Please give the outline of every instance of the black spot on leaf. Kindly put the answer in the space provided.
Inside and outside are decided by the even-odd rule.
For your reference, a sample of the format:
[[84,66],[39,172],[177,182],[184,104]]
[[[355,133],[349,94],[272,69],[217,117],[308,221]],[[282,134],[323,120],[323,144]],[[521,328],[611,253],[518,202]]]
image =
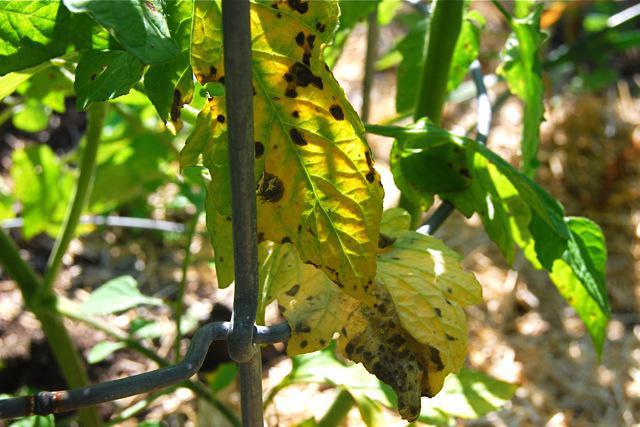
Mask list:
[[[379,236],[378,247],[379,249],[383,249],[390,246],[394,243],[396,239],[392,237],[386,235],[380,232]],[[369,284],[371,284],[371,281],[369,281]]]
[[285,291],[286,295],[293,297],[297,294],[300,288],[300,284],[296,284],[287,291],[286,292]]
[[344,113],[342,109],[339,105],[335,104],[331,106],[329,110],[332,116],[337,120],[344,120]]
[[326,27],[327,26],[321,23],[322,22],[317,22],[315,27],[316,27],[317,30],[322,33],[325,31]]
[[304,348],[308,345],[308,341],[306,340],[302,340],[300,343],[300,348]]
[[288,0],[287,2],[290,8],[296,11],[301,14],[303,14],[307,12],[309,7],[308,1],[298,0]]
[[289,132],[292,140],[296,145],[302,146],[307,145],[307,141],[305,140],[304,135],[294,128],[291,128]]
[[315,35],[310,34],[310,35],[307,36],[307,42],[309,46],[310,49],[313,49],[314,47]]
[[281,244],[290,243],[292,242],[290,238],[286,236],[281,239]]
[[303,32],[300,32],[296,35],[295,40],[298,45],[299,46],[303,46],[305,41],[305,37]]
[[255,156],[256,158],[260,158],[264,153],[264,149],[265,150],[264,146],[261,142],[257,141],[255,143]]
[[221,114],[219,114],[216,119],[218,122],[222,124],[225,123],[225,116]]
[[319,89],[323,89],[323,85],[322,80],[320,77],[314,75],[309,68],[300,62],[295,62],[289,69],[289,73],[293,75],[295,84],[303,87],[307,87],[310,83],[315,86]]
[[285,92],[285,96],[291,98],[296,98],[298,95],[296,90],[291,88],[287,88]]
[[181,98],[181,93],[176,89],[173,94],[173,100],[170,111],[170,117],[171,121],[177,121],[180,117],[180,109],[182,105]]
[[375,177],[374,173],[370,171],[370,172],[367,173],[365,177],[366,177],[366,179],[369,183],[373,183],[375,179]]
[[295,118],[299,118],[299,112],[296,110],[295,109],[292,113],[292,116]]
[[309,67],[310,67],[310,63],[311,53],[307,51],[307,52],[304,53],[302,59],[303,63]]

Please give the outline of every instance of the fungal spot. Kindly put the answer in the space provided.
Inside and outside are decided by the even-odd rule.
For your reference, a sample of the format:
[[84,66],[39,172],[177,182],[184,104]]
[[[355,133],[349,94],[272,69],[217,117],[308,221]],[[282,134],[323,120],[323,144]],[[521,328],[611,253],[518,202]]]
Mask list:
[[308,341],[306,340],[302,340],[300,343],[300,348],[304,348],[308,345]]
[[90,77],[90,81],[91,79],[92,81],[95,80],[95,79],[97,75],[95,72],[94,75],[93,73]]
[[282,15],[279,11],[276,15],[276,17],[280,19],[281,17],[282,19]]
[[325,31],[326,27],[327,26],[321,23],[322,22],[317,22],[315,26],[318,31],[322,33]]
[[173,100],[170,111],[170,117],[171,121],[175,122],[176,121],[180,118],[180,107],[182,106],[181,97],[181,93],[176,89],[173,93]]
[[319,342],[321,346],[325,346],[326,344],[326,340],[322,339],[320,339]]
[[284,306],[278,305],[278,310],[279,308],[280,313],[284,314],[286,310]]
[[274,203],[281,199],[285,191],[284,186],[280,178],[272,174],[265,171],[262,175],[258,183],[257,188],[257,192],[259,197],[264,201]]
[[307,42],[311,50],[312,49],[314,48],[314,43],[316,36],[311,34],[307,36]]
[[292,242],[290,238],[286,236],[281,239],[281,244],[290,243]]
[[307,142],[302,134],[295,128],[291,128],[289,132],[292,140],[296,145],[302,146],[307,145]]
[[309,6],[308,1],[298,0],[287,0],[287,2],[290,8],[296,11],[301,14],[303,14],[307,12]]
[[366,179],[369,183],[373,183],[375,179],[375,174],[374,176],[373,172],[368,172],[365,177],[366,177]]
[[296,110],[295,109],[292,113],[292,116],[295,118],[299,118],[299,112]]
[[351,356],[352,353],[353,355],[354,345],[352,341],[348,342],[345,348],[345,353],[349,356]]
[[443,363],[440,357],[439,351],[436,348],[429,346],[430,354],[430,361],[436,365],[436,369],[440,371],[445,368],[444,367]]
[[289,82],[293,82],[294,81],[294,77],[291,73],[287,72],[286,72],[283,77],[284,77],[285,81]]
[[273,3],[272,5],[271,3],[271,8],[278,10],[276,9],[278,9],[278,5],[277,3]]
[[222,76],[218,79],[218,82],[222,84],[223,86],[225,83],[225,78],[226,77]]
[[389,338],[388,342],[393,345],[397,347],[398,347],[405,343],[406,340],[399,334],[396,334]]
[[[379,236],[378,247],[379,249],[383,249],[392,245],[397,240],[394,238],[386,235],[380,232]],[[371,284],[371,281],[369,281],[369,284]]]
[[384,314],[386,311],[387,310],[385,305],[384,304],[380,304],[377,309],[380,313]]
[[305,41],[305,37],[303,32],[299,32],[296,36],[295,39],[296,43],[300,46],[303,46]]
[[221,114],[219,114],[216,119],[218,122],[222,124],[225,123],[225,116]]
[[293,286],[290,289],[284,293],[286,293],[286,295],[293,297],[297,294],[300,288],[300,286],[301,285],[297,284]]
[[466,168],[460,168],[459,171],[460,174],[467,178],[471,179],[470,171]]
[[261,142],[257,141],[255,143],[255,157],[258,158],[259,158],[263,155],[265,150],[264,146]]
[[451,341],[455,341],[456,339],[456,338],[448,334],[445,334],[447,339],[447,340]]
[[264,241],[265,239],[264,234],[263,232],[259,232],[257,235],[258,243],[260,243]]
[[286,97],[292,98],[296,98],[298,94],[297,93],[295,89],[286,89],[285,94]]
[[334,119],[339,120],[344,120],[344,113],[342,109],[339,105],[335,104],[331,106],[329,110]]
[[435,312],[437,316],[441,318],[442,316],[441,309],[437,308],[435,308]]
[[225,218],[227,221],[231,221],[231,217],[230,216],[226,216]]
[[[309,68],[300,62],[296,62],[289,68],[288,73],[292,74],[294,78],[292,82],[299,86],[306,87],[311,84],[319,89],[323,89],[323,85],[322,80],[320,77],[314,75]],[[286,72],[285,74],[285,80],[286,78]]]
[[310,67],[310,63],[311,53],[307,51],[307,52],[304,53],[302,59],[303,63],[309,67]]

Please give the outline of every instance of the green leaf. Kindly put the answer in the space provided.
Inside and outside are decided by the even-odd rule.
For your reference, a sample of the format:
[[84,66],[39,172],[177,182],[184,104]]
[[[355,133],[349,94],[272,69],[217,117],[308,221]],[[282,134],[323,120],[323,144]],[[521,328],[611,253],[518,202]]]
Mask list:
[[351,29],[359,22],[363,20],[378,7],[379,0],[362,0],[358,1],[348,0],[340,0],[339,3],[340,10],[339,23],[339,30]]
[[45,232],[51,236],[56,236],[66,216],[67,206],[71,196],[75,178],[63,166],[61,162],[47,145],[37,145],[13,151],[12,159],[11,177],[14,184],[14,197],[22,205],[23,231],[24,236],[27,240],[41,232]]
[[238,367],[236,363],[224,363],[219,365],[213,373],[211,378],[209,379],[209,383],[210,387],[214,394],[226,388],[232,384],[235,380],[238,372]]
[[365,395],[357,392],[356,394],[352,396],[361,415],[362,419],[367,427],[380,427],[384,426],[382,406],[379,403]]
[[19,71],[9,73],[0,78],[0,100],[11,94],[23,83],[29,80],[33,76],[46,69],[52,66],[51,62],[47,61],[35,66]]
[[25,103],[18,107],[12,118],[12,123],[16,128],[29,133],[35,133],[43,130],[47,128],[49,119],[50,110],[44,105],[36,99],[28,99]]
[[411,26],[409,31],[403,40],[398,43],[397,50],[402,56],[402,60],[398,66],[396,77],[397,81],[396,103],[396,110],[399,112],[412,111],[415,106],[417,98],[417,88],[419,87],[424,59],[425,38],[428,30],[428,18],[424,18]]
[[109,357],[110,355],[119,350],[126,347],[126,343],[122,342],[103,341],[93,346],[89,351],[87,355],[87,362],[90,364],[95,364],[103,361]]
[[90,297],[81,305],[81,310],[88,314],[98,315],[109,314],[124,311],[144,304],[151,305],[162,305],[162,300],[155,298],[144,296],[138,289],[138,283],[132,276],[121,276],[107,282],[91,293]]
[[464,367],[459,374],[447,376],[442,392],[431,399],[423,399],[423,410],[420,417],[432,415],[434,411],[446,414],[450,417],[455,417],[467,419],[477,419],[499,409],[514,396],[517,385],[501,381],[482,373]]
[[111,31],[116,39],[130,52],[145,64],[153,64],[171,60],[179,53],[178,45],[171,37],[164,10],[164,2],[157,0],[120,0],[115,8],[113,2],[108,0],[64,0],[64,4],[74,13],[87,13],[96,21]]
[[78,108],[84,110],[92,102],[109,100],[128,93],[134,84],[138,82],[142,76],[143,70],[143,65],[137,58],[125,51],[88,51],[81,58],[76,71],[76,77],[74,86],[78,96],[77,101]]
[[388,25],[393,19],[402,6],[402,2],[395,0],[380,0],[378,7],[378,23],[383,26]]
[[180,120],[180,110],[183,105],[189,103],[193,96],[194,84],[190,64],[190,53],[191,19],[193,11],[193,2],[189,0],[179,0],[165,3],[168,25],[171,36],[178,44],[179,54],[167,62],[150,66],[144,77],[144,86],[146,91],[162,120],[166,122],[170,120],[175,130],[179,130],[181,126]]
[[469,68],[471,64],[477,57],[479,52],[480,38],[480,34],[486,22],[483,16],[476,10],[467,11],[452,58],[447,91],[450,92],[457,88],[468,73]]
[[19,420],[8,425],[11,427],[55,427],[55,419],[53,415],[44,416],[34,415],[35,416],[26,417]]
[[12,72],[24,70],[71,51],[91,48],[104,48],[108,45],[107,40],[108,34],[96,26],[88,18],[71,14],[59,1],[36,0],[32,1],[0,1],[0,76]]
[[610,314],[610,310],[605,282],[605,272],[607,255],[604,237],[598,225],[586,218],[570,217],[567,221],[571,234],[567,249],[561,258],[554,262],[550,277],[562,295],[576,311],[585,324],[598,353],[601,353],[605,338],[606,327]]
[[[504,77],[511,92],[523,101],[524,106],[523,117],[523,127],[521,144],[522,154],[522,170],[529,176],[533,176],[538,165],[537,156],[540,123],[543,119],[544,111],[543,97],[544,93],[544,87],[542,79],[542,69],[540,57],[540,46],[546,35],[540,31],[540,18],[542,11],[542,4],[537,4],[528,16],[511,19],[512,33],[509,37],[502,52],[502,63],[498,70],[498,74]],[[520,8],[527,7],[523,3]]]
[[48,68],[38,73],[36,78],[32,78],[18,89],[18,93],[27,98],[36,99],[52,110],[61,114],[66,111],[65,98],[75,96],[72,78],[60,71],[60,67]]

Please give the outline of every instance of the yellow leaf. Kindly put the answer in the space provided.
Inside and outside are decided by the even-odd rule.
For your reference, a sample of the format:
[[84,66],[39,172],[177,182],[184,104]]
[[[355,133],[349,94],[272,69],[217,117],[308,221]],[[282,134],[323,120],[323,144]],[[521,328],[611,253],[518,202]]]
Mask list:
[[[332,39],[339,11],[336,2],[263,2],[251,4],[251,22],[253,61],[254,108],[258,218],[258,232],[261,239],[276,242],[290,242],[295,245],[303,261],[317,266],[350,295],[370,305],[376,298],[367,291],[375,276],[375,261],[383,194],[379,176],[374,170],[371,153],[364,139],[362,124],[330,71],[321,59],[324,46]],[[201,113],[194,134],[210,139],[203,144],[190,137],[185,149],[190,160],[195,152],[204,153],[204,164],[211,168],[212,184],[223,190],[221,195],[210,189],[212,208],[219,213],[230,204],[226,167],[210,157],[227,149],[224,99],[213,97]],[[201,82],[224,81],[220,5],[216,2],[196,2],[192,38],[192,65],[195,75]],[[208,130],[199,129],[207,123],[212,127]],[[214,237],[214,249],[219,249]]]
[[310,265],[302,263],[294,247],[288,243],[276,247],[273,251],[270,262],[270,274],[265,279],[266,283],[267,302],[277,299],[280,311],[286,318],[292,329],[292,335],[287,344],[287,354],[292,355],[316,351],[325,347],[331,342],[334,333],[340,330],[344,324],[350,312],[354,310],[359,304],[356,300],[343,293],[323,272]]

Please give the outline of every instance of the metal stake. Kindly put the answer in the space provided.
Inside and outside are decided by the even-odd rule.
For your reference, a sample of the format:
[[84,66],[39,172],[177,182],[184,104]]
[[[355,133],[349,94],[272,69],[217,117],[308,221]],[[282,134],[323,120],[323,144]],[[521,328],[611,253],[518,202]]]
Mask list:
[[231,358],[240,364],[240,388],[243,426],[263,426],[262,409],[262,377],[260,348],[253,345],[253,334],[258,300],[258,269],[255,178],[254,173],[253,106],[250,18],[250,0],[222,0],[222,10],[226,95],[230,168],[231,177],[235,280],[234,306],[228,345]]

